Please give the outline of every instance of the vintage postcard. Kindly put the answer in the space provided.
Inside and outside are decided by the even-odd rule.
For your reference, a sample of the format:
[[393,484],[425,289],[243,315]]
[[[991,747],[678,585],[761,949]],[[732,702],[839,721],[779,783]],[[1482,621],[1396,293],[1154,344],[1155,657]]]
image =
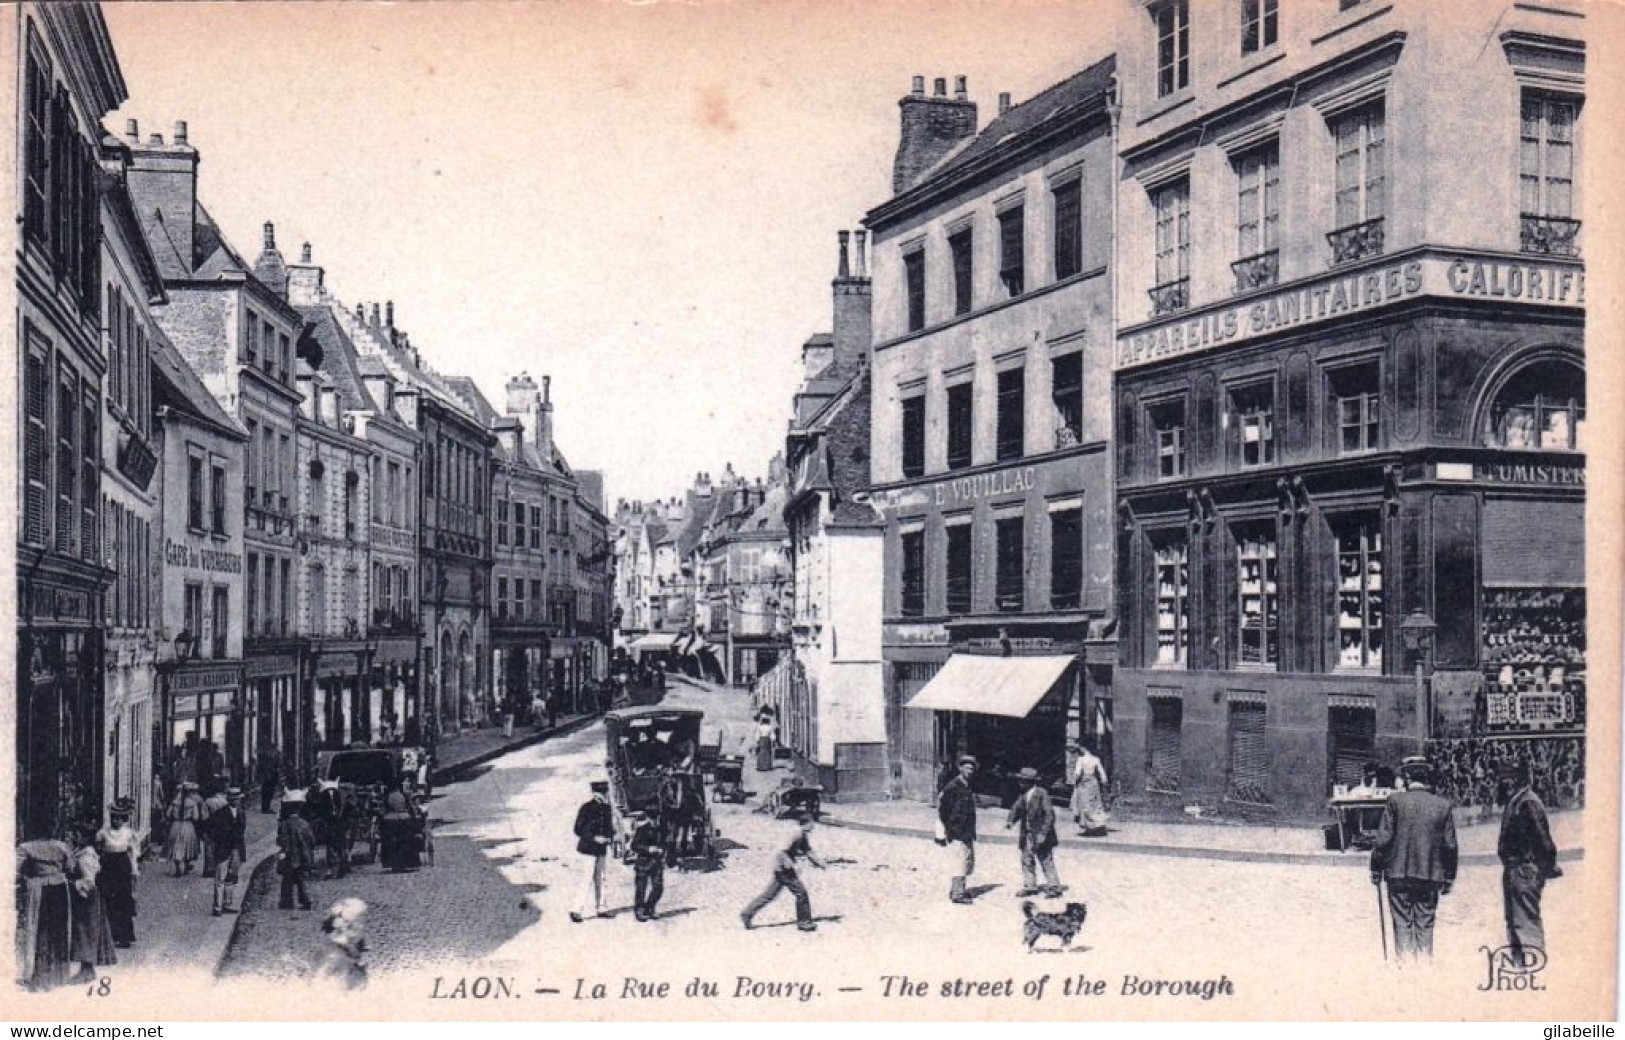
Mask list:
[[560,3],[10,3],[0,10],[0,59],[11,68],[7,349],[15,354],[4,464],[16,490],[0,538],[14,554],[4,709],[16,964],[5,1015],[24,1020],[1609,1019],[1617,974],[1621,449],[1617,206],[1620,18],[1601,0],[1129,0]]

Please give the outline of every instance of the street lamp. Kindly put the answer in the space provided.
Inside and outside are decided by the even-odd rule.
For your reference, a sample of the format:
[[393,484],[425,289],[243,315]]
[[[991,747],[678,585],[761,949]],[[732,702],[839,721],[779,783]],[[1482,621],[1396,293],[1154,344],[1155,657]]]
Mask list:
[[188,630],[183,629],[176,637],[173,642],[177,663],[185,663],[190,659],[197,644],[196,640]]
[[1400,632],[1405,649],[1414,656],[1414,665],[1416,708],[1422,719],[1422,736],[1426,739],[1432,727],[1432,711],[1428,700],[1424,675],[1425,665],[1430,664],[1438,625],[1426,612],[1415,610],[1400,623]]

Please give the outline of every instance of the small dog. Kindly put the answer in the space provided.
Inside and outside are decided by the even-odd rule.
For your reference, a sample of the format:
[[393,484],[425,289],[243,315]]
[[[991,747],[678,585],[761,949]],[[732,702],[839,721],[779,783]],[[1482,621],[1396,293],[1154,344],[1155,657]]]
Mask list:
[[1063,912],[1058,913],[1038,911],[1033,901],[1023,901],[1022,910],[1025,917],[1023,937],[1028,950],[1032,952],[1038,939],[1045,935],[1058,936],[1061,941],[1061,949],[1066,949],[1081,929],[1087,916],[1087,907],[1084,903],[1072,902],[1067,903]]

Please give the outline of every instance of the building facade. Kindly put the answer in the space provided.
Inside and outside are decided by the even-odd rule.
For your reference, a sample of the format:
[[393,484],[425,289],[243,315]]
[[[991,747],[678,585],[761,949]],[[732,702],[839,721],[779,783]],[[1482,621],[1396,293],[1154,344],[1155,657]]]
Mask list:
[[103,808],[120,797],[132,800],[139,827],[150,821],[156,698],[156,602],[152,582],[162,545],[154,441],[154,412],[150,360],[151,344],[160,334],[149,307],[165,302],[162,282],[140,229],[123,181],[127,155],[117,139],[105,135],[102,144],[101,213],[102,343],[106,366],[102,423],[102,545],[104,566],[114,575],[103,602],[105,665]]
[[127,183],[149,246],[164,280],[168,302],[156,311],[164,332],[210,393],[247,433],[241,497],[228,505],[244,515],[243,596],[237,608],[244,613],[244,689],[234,709],[240,717],[223,751],[231,777],[240,780],[248,775],[251,759],[273,745],[291,773],[314,762],[308,731],[309,704],[300,687],[302,645],[296,631],[298,492],[295,440],[299,401],[294,353],[304,320],[275,287],[266,285],[228,242],[199,199],[197,177],[199,154],[189,141],[185,122],[177,122],[171,142],[154,133],[143,143],[133,120],[126,134],[131,160]]
[[12,270],[17,292],[18,379],[17,534],[18,615],[17,650],[17,834],[19,839],[58,836],[70,823],[97,816],[106,799],[103,598],[112,576],[105,570],[101,538],[104,385],[101,213],[98,196],[100,120],[126,99],[126,88],[99,7],[28,3],[6,11],[19,68],[13,105],[18,235]]
[[838,802],[889,797],[884,666],[881,650],[883,589],[874,576],[883,573],[884,524],[864,499],[869,482],[869,410],[870,284],[866,269],[865,231],[856,235],[856,266],[848,256],[848,233],[839,233],[840,254],[833,289],[833,333],[810,338],[802,349],[804,374],[786,442],[787,486],[784,512],[791,570],[791,655],[778,666],[782,676],[774,692],[781,722],[781,740],[791,749],[796,770]]
[[576,492],[571,503],[575,563],[572,580],[576,596],[575,618],[582,688],[577,697],[576,711],[591,711],[598,707],[596,697],[588,694],[588,687],[595,689],[608,677],[609,653],[613,640],[611,593],[614,582],[609,522],[603,510],[602,472],[578,470]]
[[1123,54],[1116,413],[1120,658],[1115,694],[1118,771],[1128,797],[1284,817],[1318,817],[1336,786],[1358,782],[1363,763],[1425,752],[1441,764],[1444,792],[1462,805],[1491,799],[1497,760],[1529,755],[1549,804],[1571,804],[1582,787],[1585,694],[1583,269],[1575,173],[1585,89],[1585,12],[1552,3],[1455,5],[1447,22],[1430,4],[1334,2],[1224,6],[1172,1],[1136,8]]
[[982,128],[961,76],[951,97],[942,78],[928,96],[921,76],[900,103],[902,127],[894,168],[894,196],[865,217],[872,239],[871,473],[873,501],[886,517],[884,651],[892,791],[906,798],[932,798],[945,762],[964,751],[981,758],[983,782],[1001,794],[1005,775],[1026,766],[1057,779],[1065,770],[1067,737],[1109,733],[1111,676],[1109,621],[1113,606],[1110,376],[1113,61],[1107,58],[1015,107],[1002,95],[997,116]]
[[[530,719],[532,699],[547,698],[552,629],[548,615],[545,533],[543,518],[547,508],[549,485],[544,472],[543,451],[550,447],[538,440],[539,414],[544,394],[526,373],[508,380],[505,415],[494,419],[498,450],[493,478],[494,545],[492,642],[492,671],[498,700],[522,719]],[[549,703],[549,710],[555,716],[559,706]]]

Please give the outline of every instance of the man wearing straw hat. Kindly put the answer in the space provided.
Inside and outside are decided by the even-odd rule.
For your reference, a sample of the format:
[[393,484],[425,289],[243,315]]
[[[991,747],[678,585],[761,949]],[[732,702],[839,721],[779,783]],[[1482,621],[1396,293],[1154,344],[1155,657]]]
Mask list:
[[1457,873],[1457,839],[1451,802],[1432,791],[1433,769],[1425,757],[1413,756],[1402,761],[1400,775],[1407,789],[1395,792],[1387,799],[1370,861],[1372,884],[1380,886],[1386,881],[1394,932],[1395,954],[1398,960],[1432,958],[1434,928],[1439,898],[1450,891]]

